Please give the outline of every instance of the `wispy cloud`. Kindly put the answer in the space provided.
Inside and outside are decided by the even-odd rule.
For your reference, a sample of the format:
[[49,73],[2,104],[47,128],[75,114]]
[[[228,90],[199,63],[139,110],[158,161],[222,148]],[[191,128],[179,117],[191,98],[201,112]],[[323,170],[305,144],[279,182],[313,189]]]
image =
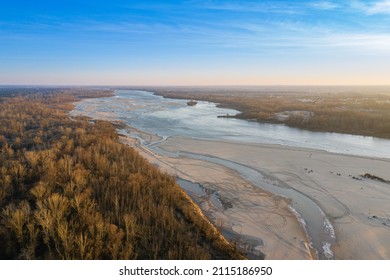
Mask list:
[[333,53],[357,53],[367,55],[384,55],[388,56],[390,53],[390,34],[377,32],[372,32],[359,30],[348,32],[340,30],[339,31],[322,26],[309,26],[305,24],[297,22],[288,22],[282,21],[280,22],[264,23],[263,25],[250,23],[232,23],[230,29],[221,29],[210,26],[187,26],[187,30],[191,35],[189,40],[193,40],[193,44],[210,48],[230,50],[234,51],[240,49],[245,53],[269,53],[274,54],[279,52],[284,53],[288,52],[298,54],[304,54],[312,51],[318,53],[331,51]]
[[326,1],[321,1],[317,2],[312,2],[308,5],[311,7],[316,8],[314,9],[325,10],[333,10],[341,7],[340,5],[334,2]]
[[378,1],[368,1],[370,2],[364,1],[352,1],[350,4],[351,7],[361,11],[366,14],[368,15],[385,14],[390,14],[390,0],[380,0]]
[[193,3],[197,3],[197,6],[200,8],[212,10],[218,10],[238,12],[263,13],[293,14],[302,14],[305,12],[297,5],[291,4],[291,2],[287,2],[261,1],[263,2],[256,1],[252,2],[234,1],[226,1],[222,2],[210,1],[193,1]]
[[362,51],[374,53],[380,52],[390,54],[390,34],[385,34],[377,33],[379,34],[365,33],[353,33],[351,34],[338,34],[326,36],[322,40],[326,46],[336,48],[351,48],[358,51]]
[[369,14],[390,14],[390,1],[388,0],[383,0],[381,1],[375,2],[370,6],[368,7],[367,12]]
[[[390,36],[384,28],[357,28],[353,20],[360,19],[360,13],[355,17],[348,19],[348,28],[344,28],[347,24],[341,19],[332,25],[326,20],[327,14],[332,14],[332,9],[344,10],[349,4],[339,4],[334,1],[306,1],[297,6],[291,5],[286,1],[241,2],[233,0],[223,1],[195,1],[191,1],[191,6],[197,9],[188,17],[189,10],[164,13],[163,19],[154,17],[124,16],[117,19],[88,18],[84,19],[76,18],[70,21],[64,22],[56,18],[40,19],[32,23],[19,23],[11,28],[13,36],[17,35],[51,42],[53,38],[68,38],[67,41],[79,41],[84,44],[93,41],[103,45],[108,43],[119,46],[128,45],[167,46],[176,47],[189,52],[200,52],[209,48],[214,52],[221,49],[233,52],[240,48],[241,53],[251,52],[272,53],[291,50],[298,53],[310,50],[321,52],[330,49],[338,51],[349,50],[367,53],[390,53]],[[390,14],[390,0],[373,2],[351,1],[356,5],[351,9],[356,13],[357,7],[362,12],[369,14],[379,13],[378,9],[388,7]],[[249,11],[253,12],[296,13],[313,13],[311,17],[304,15],[296,14],[289,16],[282,14],[262,17],[255,14],[245,14]],[[238,14],[230,14],[215,20],[213,11],[234,11]],[[331,11],[322,13],[321,21],[316,19],[316,10]],[[160,8],[152,6],[153,11]],[[0,31],[0,35],[5,32]]]

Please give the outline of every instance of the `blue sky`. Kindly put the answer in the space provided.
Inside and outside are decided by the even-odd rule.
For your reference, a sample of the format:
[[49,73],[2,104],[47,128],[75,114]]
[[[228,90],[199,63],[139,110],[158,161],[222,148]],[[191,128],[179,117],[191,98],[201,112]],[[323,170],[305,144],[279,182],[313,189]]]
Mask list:
[[101,1],[97,0],[31,1],[16,1],[2,1],[0,12],[0,84],[116,85],[309,85],[390,84],[390,0],[310,1],[252,1],[220,0],[200,1],[196,0],[180,1]]

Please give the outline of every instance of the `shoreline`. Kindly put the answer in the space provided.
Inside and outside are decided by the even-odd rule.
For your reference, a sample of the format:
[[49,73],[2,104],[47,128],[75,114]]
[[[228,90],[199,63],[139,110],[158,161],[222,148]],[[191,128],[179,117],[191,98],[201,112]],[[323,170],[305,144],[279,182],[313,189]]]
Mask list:
[[[261,204],[267,204],[268,207],[272,207],[272,211],[267,210],[259,213],[266,216],[260,219],[265,221],[265,224],[257,224],[258,228],[254,231],[249,228],[253,220],[246,219],[245,215],[248,209],[240,209],[241,212],[229,214],[224,213],[226,209],[220,211],[208,201],[205,201],[194,196],[190,196],[212,222],[216,227],[220,223],[221,232],[227,233],[229,240],[237,240],[242,239],[242,244],[237,246],[255,259],[265,253],[266,259],[317,259],[317,254],[311,246],[309,238],[305,229],[290,209],[290,203],[288,198],[280,196],[254,186],[249,182],[245,180],[234,170],[230,170],[225,167],[203,161],[180,157],[175,159],[155,153],[148,148],[140,144],[138,139],[122,136],[120,141],[134,148],[144,157],[164,171],[176,177],[193,183],[207,186],[215,189],[219,189],[226,185],[226,176],[230,177],[244,188],[251,188],[255,191],[245,196],[251,196],[256,198],[250,202],[253,204],[260,203],[256,206],[261,207]],[[214,181],[204,181],[201,177],[207,172],[206,169],[213,170]],[[184,165],[188,168],[177,168],[178,164]],[[242,220],[238,220],[234,216],[239,216]],[[239,225],[241,221],[246,229],[242,229],[243,225]],[[236,208],[230,211],[233,212],[238,210]],[[256,244],[255,239],[261,240]],[[220,195],[226,196],[226,192]],[[247,235],[242,232],[249,232]],[[274,203],[278,207],[273,207]],[[278,228],[282,226],[282,231]],[[266,248],[262,244],[266,243]],[[234,222],[230,221],[235,218]],[[216,183],[219,179],[220,183]],[[263,248],[255,248],[259,246]]]

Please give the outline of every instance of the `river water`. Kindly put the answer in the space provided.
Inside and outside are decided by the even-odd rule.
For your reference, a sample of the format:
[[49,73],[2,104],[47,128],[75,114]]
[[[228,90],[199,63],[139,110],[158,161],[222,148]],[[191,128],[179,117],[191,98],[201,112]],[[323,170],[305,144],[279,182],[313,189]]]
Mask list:
[[303,225],[308,234],[313,246],[321,259],[329,259],[333,257],[330,247],[335,241],[334,230],[321,209],[307,196],[281,183],[268,184],[259,170],[220,158],[183,151],[175,154],[159,149],[155,144],[173,136],[181,136],[199,139],[233,141],[244,145],[248,143],[277,144],[288,146],[323,150],[334,153],[383,158],[390,158],[390,141],[377,138],[334,133],[312,132],[288,127],[283,125],[265,124],[230,118],[218,118],[218,116],[235,115],[237,111],[229,109],[219,108],[213,103],[199,101],[197,105],[192,107],[187,105],[185,100],[170,99],[157,96],[150,92],[134,90],[116,90],[114,97],[84,100],[76,104],[75,112],[92,117],[98,112],[109,119],[122,121],[126,124],[159,137],[153,140],[139,139],[157,154],[164,154],[172,157],[177,156],[185,156],[219,164],[236,171],[246,180],[263,189],[291,199],[292,210]]
[[[390,141],[378,138],[335,133],[314,132],[288,127],[283,125],[265,124],[230,118],[218,118],[218,116],[235,115],[238,111],[229,109],[219,108],[213,103],[200,101],[195,107],[187,106],[186,100],[171,99],[157,96],[150,92],[131,90],[116,90],[116,97],[101,98],[97,101],[91,100],[98,112],[114,113],[117,119],[121,120],[141,130],[164,137],[175,136],[182,136],[200,139],[231,140],[235,142],[250,143],[279,144],[287,146],[317,149],[336,153],[383,158],[390,158]],[[76,105],[76,110],[81,110],[87,105],[89,101],[82,101]],[[92,117],[94,112],[89,113]]]

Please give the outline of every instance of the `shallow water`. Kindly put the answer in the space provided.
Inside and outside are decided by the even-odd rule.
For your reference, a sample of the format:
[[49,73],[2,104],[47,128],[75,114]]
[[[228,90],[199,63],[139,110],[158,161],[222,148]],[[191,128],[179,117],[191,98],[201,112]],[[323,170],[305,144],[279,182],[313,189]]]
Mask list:
[[307,196],[300,192],[294,189],[289,187],[281,182],[274,179],[270,180],[265,177],[261,172],[250,167],[230,161],[218,158],[196,154],[184,153],[179,153],[190,157],[219,164],[239,172],[240,176],[256,186],[260,186],[262,189],[284,197],[291,198],[291,207],[297,211],[297,217],[303,225],[308,235],[313,247],[317,250],[319,259],[329,259],[333,258],[333,254],[324,250],[325,247],[335,242],[335,237],[332,230],[329,230],[332,226],[319,206]]
[[[238,172],[242,178],[256,186],[271,193],[291,199],[291,210],[304,228],[310,240],[312,247],[317,251],[319,259],[334,259],[333,253],[329,248],[336,240],[334,229],[322,210],[313,200],[304,194],[292,188],[275,178],[269,178],[260,171],[248,166],[216,157],[186,152],[172,153],[156,148],[152,149],[159,154],[163,154],[170,157],[175,157],[182,156],[201,160],[218,164]],[[201,190],[200,185],[183,180],[179,180],[179,184],[187,191],[195,193]]]

